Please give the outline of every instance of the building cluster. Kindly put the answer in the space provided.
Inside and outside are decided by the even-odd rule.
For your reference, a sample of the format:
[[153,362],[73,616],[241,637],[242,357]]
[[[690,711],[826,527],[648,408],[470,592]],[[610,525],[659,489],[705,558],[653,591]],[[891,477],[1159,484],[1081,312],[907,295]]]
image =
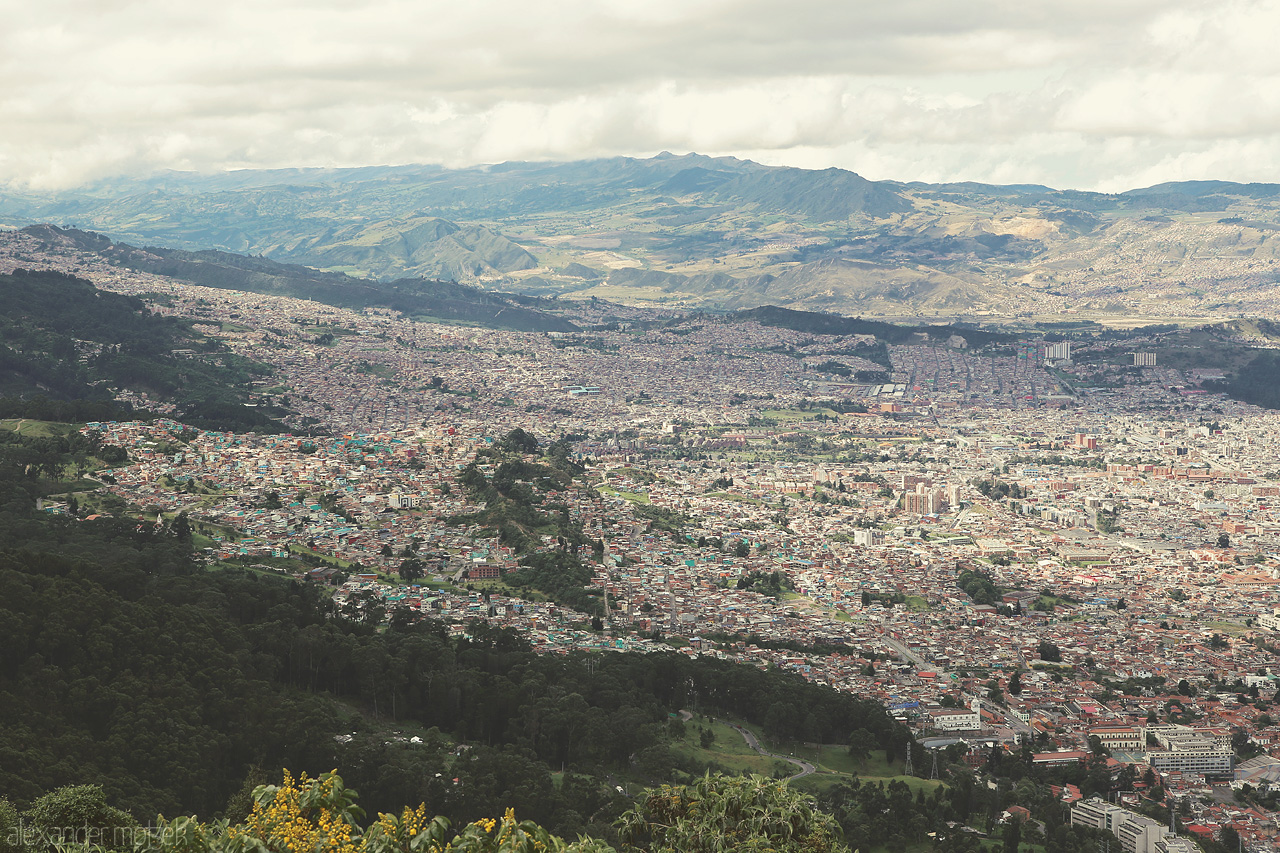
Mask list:
[[1110,832],[1118,839],[1125,853],[1197,853],[1200,848],[1192,842],[1177,835],[1175,829],[1146,816],[1095,798],[1076,802],[1071,809],[1071,824]]

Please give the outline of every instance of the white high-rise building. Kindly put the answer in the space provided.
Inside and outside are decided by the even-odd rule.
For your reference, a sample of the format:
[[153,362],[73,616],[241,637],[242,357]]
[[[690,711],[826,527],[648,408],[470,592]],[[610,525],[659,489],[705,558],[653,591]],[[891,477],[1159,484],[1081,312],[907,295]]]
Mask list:
[[1069,361],[1071,358],[1071,342],[1067,341],[1046,344],[1044,351],[1044,357],[1046,361]]

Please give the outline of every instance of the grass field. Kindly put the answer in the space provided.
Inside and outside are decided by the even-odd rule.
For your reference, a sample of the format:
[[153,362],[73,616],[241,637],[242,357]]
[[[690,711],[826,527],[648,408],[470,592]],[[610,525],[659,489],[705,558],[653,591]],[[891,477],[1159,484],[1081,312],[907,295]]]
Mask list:
[[[675,753],[698,764],[716,766],[730,773],[745,774],[749,773],[770,776],[785,768],[788,774],[793,771],[790,764],[757,753],[748,746],[742,736],[727,723],[719,720],[714,720],[708,723],[702,718],[696,717],[685,725],[685,735],[682,740],[674,741],[672,746]],[[705,749],[699,744],[700,730],[710,728],[715,740]]]
[[1225,634],[1239,635],[1253,630],[1240,623],[1223,621],[1204,621],[1199,624],[1205,629]]
[[838,417],[838,413],[833,410],[824,408],[814,409],[766,409],[761,411],[761,417],[778,422],[811,420],[818,415]]
[[351,569],[351,562],[320,552],[312,550],[296,544],[289,544],[288,549],[289,553],[303,555],[310,555],[318,558],[323,562],[344,570]]
[[607,486],[602,485],[596,488],[601,494],[619,497],[633,503],[648,505],[651,501],[648,494],[643,493],[623,491]]
[[[743,723],[742,727],[754,733],[762,747],[772,753],[785,756],[789,755],[813,764],[817,772],[792,782],[799,788],[815,793],[820,793],[857,778],[865,784],[900,780],[913,791],[924,790],[928,793],[944,783],[937,781],[902,775],[903,761],[887,762],[883,749],[872,751],[865,762],[853,758],[845,745],[779,744],[764,738],[757,727]],[[717,719],[708,723],[705,717],[695,717],[685,724],[685,737],[673,744],[673,750],[682,757],[700,765],[709,765],[734,773],[755,773],[763,775],[793,775],[797,770],[797,766],[754,752],[729,722]],[[701,730],[707,728],[714,734],[714,741],[705,749],[699,743]]]
[[27,437],[49,437],[64,436],[76,431],[77,427],[68,423],[40,421],[27,419],[0,419],[0,429],[11,431]]

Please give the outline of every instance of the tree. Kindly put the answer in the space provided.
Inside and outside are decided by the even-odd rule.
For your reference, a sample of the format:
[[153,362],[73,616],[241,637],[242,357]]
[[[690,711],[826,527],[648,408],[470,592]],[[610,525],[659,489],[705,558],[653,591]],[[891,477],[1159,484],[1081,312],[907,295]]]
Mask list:
[[739,539],[735,546],[735,557],[744,558],[750,556],[750,544],[744,539]]
[[537,438],[518,427],[511,430],[499,443],[502,449],[511,452],[526,454],[535,452],[538,447]]
[[422,562],[418,557],[409,557],[401,563],[398,569],[398,573],[402,580],[406,582],[412,582],[421,579],[424,575],[424,570]]
[[1017,853],[1019,845],[1021,841],[1022,829],[1022,820],[1014,818],[1007,823],[1002,834],[1003,848],[1003,853]]
[[20,832],[19,816],[16,808],[6,798],[0,798],[0,853],[20,853],[21,848],[18,843],[21,839],[16,833]]
[[227,804],[225,811],[225,817],[232,823],[239,823],[244,821],[252,811],[254,802],[253,793],[260,786],[268,783],[267,775],[260,766],[254,765],[249,770],[239,791],[232,795]]
[[1061,662],[1061,652],[1058,646],[1050,641],[1044,640],[1039,643],[1037,652],[1040,659],[1050,662]]
[[136,821],[128,814],[107,804],[102,788],[95,785],[62,787],[36,800],[22,816],[23,822],[38,841],[27,848],[37,851],[54,850],[59,846],[98,845],[109,850],[131,848],[133,844],[132,830],[137,827]]
[[853,731],[849,738],[849,755],[859,761],[864,770],[868,759],[875,744],[875,739],[873,734],[865,728],[860,728]]
[[759,776],[729,777],[709,774],[687,786],[662,785],[616,823],[625,842],[653,853],[730,853],[734,851],[775,851],[781,853],[848,853],[849,848],[840,841],[840,829],[831,815],[818,811],[810,798],[780,782]]
[[1218,547],[1223,549],[1230,548],[1230,536],[1225,532],[1219,534],[1217,541]]
[[613,853],[613,849],[599,840],[585,838],[569,844],[531,821],[518,821],[510,808],[501,819],[484,818],[465,825],[450,841],[450,822],[442,817],[428,818],[425,805],[404,808],[399,814],[380,813],[367,829],[362,829],[363,810],[356,803],[354,791],[346,788],[337,773],[327,773],[314,780],[304,775],[295,780],[286,772],[282,786],[261,786],[255,789],[252,811],[242,824],[228,826],[225,822],[205,824],[187,816],[161,822],[154,834],[156,853],[216,853],[228,850],[255,850],[264,853],[289,853],[300,849],[318,853],[488,853]]
[[172,524],[172,531],[179,541],[185,543],[190,543],[192,539],[192,529],[188,514],[185,510],[178,513]]
[[1020,674],[1020,670],[1015,670],[1009,680],[1007,687],[1009,693],[1016,696],[1022,692],[1022,687]]

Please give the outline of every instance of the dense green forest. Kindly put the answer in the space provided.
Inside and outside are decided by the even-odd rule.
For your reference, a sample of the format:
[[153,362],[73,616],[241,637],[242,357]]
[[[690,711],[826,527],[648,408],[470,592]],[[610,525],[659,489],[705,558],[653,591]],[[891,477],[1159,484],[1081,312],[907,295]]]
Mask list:
[[97,289],[88,281],[59,272],[18,270],[0,277],[0,411],[6,416],[38,417],[53,414],[131,416],[131,409],[113,402],[110,387],[146,393],[154,399],[176,402],[181,418],[194,425],[222,429],[279,429],[272,417],[283,412],[246,405],[250,383],[269,374],[271,368],[229,352],[224,345],[195,331],[189,321],[152,314],[140,299]]

